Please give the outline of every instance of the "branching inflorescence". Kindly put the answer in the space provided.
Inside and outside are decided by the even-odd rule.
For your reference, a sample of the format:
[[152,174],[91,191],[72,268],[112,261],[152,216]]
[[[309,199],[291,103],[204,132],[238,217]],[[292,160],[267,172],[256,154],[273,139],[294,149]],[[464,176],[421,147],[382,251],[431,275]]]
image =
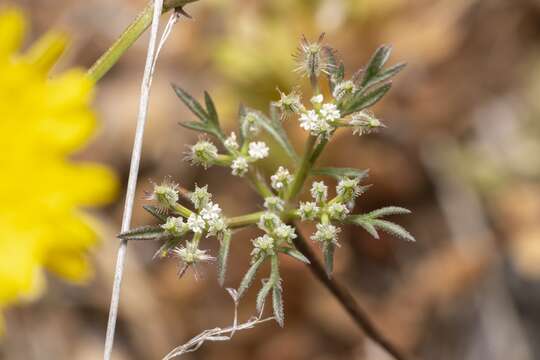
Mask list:
[[[177,95],[199,120],[181,123],[184,127],[204,133],[199,141],[189,149],[185,159],[195,165],[229,167],[233,176],[247,178],[263,199],[265,210],[236,217],[225,217],[219,205],[213,202],[206,185],[187,192],[168,178],[156,185],[148,198],[158,203],[144,207],[160,221],[160,225],[142,227],[120,234],[120,238],[128,240],[161,240],[163,244],[155,256],[162,257],[170,255],[180,258],[179,275],[203,262],[217,260],[200,246],[203,239],[213,237],[219,241],[220,249],[217,258],[219,284],[224,282],[230,243],[234,230],[248,226],[257,226],[262,234],[252,241],[251,263],[236,292],[240,299],[251,285],[261,265],[270,262],[270,273],[258,293],[256,304],[259,311],[271,293],[275,320],[282,326],[284,322],[282,294],[282,280],[279,267],[280,253],[308,264],[309,260],[295,248],[293,240],[298,237],[293,222],[316,222],[316,230],[310,238],[321,246],[327,275],[331,277],[335,249],[340,246],[338,238],[341,224],[356,224],[377,239],[381,230],[411,241],[415,239],[404,228],[383,218],[389,215],[410,213],[407,209],[391,206],[363,214],[353,214],[355,200],[370,187],[361,183],[367,175],[367,171],[345,168],[317,168],[314,164],[338,128],[351,128],[354,134],[364,135],[385,127],[368,109],[382,98],[392,86],[389,80],[403,68],[404,64],[383,68],[391,53],[391,47],[383,46],[377,49],[366,67],[346,80],[343,64],[337,59],[335,51],[323,44],[322,36],[314,43],[303,38],[296,57],[298,62],[297,70],[310,80],[313,93],[307,102],[302,102],[301,94],[296,90],[287,94],[280,91],[280,99],[270,105],[269,116],[259,111],[241,106],[239,114],[239,130],[226,135],[220,126],[216,109],[208,93],[204,93],[204,106],[178,86],[172,85]],[[268,179],[258,168],[258,161],[269,156],[271,149],[257,137],[261,131],[265,131],[274,138],[294,163],[293,170],[280,165]],[[282,122],[296,117],[300,126],[309,134],[302,157],[298,156],[282,126]],[[310,188],[311,200],[299,202],[296,198],[312,176],[329,176],[338,179],[334,197],[330,197],[328,186],[322,181],[312,181]],[[328,79],[329,93],[326,97],[320,90],[320,82],[323,77]]]

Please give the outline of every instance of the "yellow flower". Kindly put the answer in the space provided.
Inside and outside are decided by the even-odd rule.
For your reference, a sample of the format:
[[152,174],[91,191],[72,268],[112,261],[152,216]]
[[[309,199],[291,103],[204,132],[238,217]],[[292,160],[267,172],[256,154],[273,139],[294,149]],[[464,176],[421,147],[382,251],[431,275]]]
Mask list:
[[76,282],[86,279],[91,273],[87,257],[88,250],[95,244],[97,239],[92,220],[80,212],[81,207],[100,205],[110,201],[116,193],[117,183],[115,176],[109,169],[96,164],[76,163],[66,158],[88,142],[96,127],[95,117],[89,106],[92,96],[93,84],[81,70],[70,70],[50,78],[48,73],[65,48],[66,40],[63,35],[48,33],[23,53],[18,52],[24,34],[25,22],[21,13],[13,8],[0,12],[0,271],[0,309],[16,301],[33,298],[39,294],[44,285],[43,270],[46,269],[65,279]]

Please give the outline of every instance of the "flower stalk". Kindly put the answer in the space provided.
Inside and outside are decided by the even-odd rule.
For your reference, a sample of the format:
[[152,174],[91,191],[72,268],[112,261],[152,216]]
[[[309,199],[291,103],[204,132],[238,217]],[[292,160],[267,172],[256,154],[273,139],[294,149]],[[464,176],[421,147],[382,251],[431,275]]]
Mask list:
[[[118,61],[122,55],[126,52],[145,31],[150,25],[152,21],[153,5],[151,1],[134,20],[103,55],[90,67],[87,74],[94,82],[98,82]],[[180,8],[188,3],[193,2],[198,0],[164,0],[162,14],[166,13],[173,9]]]

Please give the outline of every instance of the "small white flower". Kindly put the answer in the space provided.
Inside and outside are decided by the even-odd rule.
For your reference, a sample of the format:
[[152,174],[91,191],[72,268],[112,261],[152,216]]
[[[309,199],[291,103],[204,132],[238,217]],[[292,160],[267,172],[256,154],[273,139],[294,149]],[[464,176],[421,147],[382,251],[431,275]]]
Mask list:
[[211,166],[218,155],[218,151],[215,145],[210,142],[206,140],[201,140],[191,147],[189,152],[186,158],[194,165],[201,165],[205,168]]
[[344,178],[346,179],[341,179],[336,187],[337,194],[341,197],[342,201],[347,203],[352,201],[361,194],[362,189],[358,182],[361,181],[357,178]]
[[202,233],[206,226],[206,223],[204,219],[200,216],[195,214],[191,214],[187,220],[187,224],[190,230],[195,233]]
[[212,196],[207,190],[208,186],[206,185],[202,187],[198,187],[196,184],[194,191],[189,194],[190,200],[193,204],[196,209],[198,210],[204,208],[208,203]]
[[257,257],[261,255],[274,255],[274,240],[270,235],[265,234],[265,235],[258,237],[252,241],[254,248],[251,253],[251,257]]
[[293,177],[290,173],[289,170],[281,166],[280,166],[275,174],[271,176],[271,184],[272,188],[278,191],[280,191],[284,189],[293,181]]
[[232,170],[232,174],[236,176],[240,176],[241,177],[245,175],[248,170],[249,166],[248,160],[244,157],[242,156],[238,156],[240,157],[235,158],[232,163],[231,166]]
[[161,225],[161,228],[168,232],[170,234],[175,236],[179,236],[184,234],[189,229],[187,225],[181,217],[168,217],[165,223]]
[[260,141],[258,142],[251,142],[249,145],[248,153],[251,158],[257,160],[262,159],[268,156],[269,154],[269,148],[264,142]]
[[226,223],[224,218],[220,216],[220,217],[213,219],[209,220],[208,223],[208,236],[214,236],[226,230]]
[[218,204],[215,204],[211,202],[209,202],[206,206],[206,207],[202,209],[199,215],[206,221],[209,222],[207,221],[215,220],[221,217],[221,209]]
[[332,94],[333,96],[336,100],[340,100],[344,97],[351,94],[355,93],[357,90],[356,86],[353,81],[349,80],[340,83],[336,85]]
[[267,210],[280,213],[279,212],[283,211],[285,203],[282,199],[276,196],[272,196],[265,198],[264,205],[264,206]]
[[313,220],[318,216],[320,209],[315,202],[301,202],[299,208],[298,212],[302,220]]
[[320,95],[313,96],[310,101],[314,105],[318,105],[322,104],[322,103],[324,99],[322,94],[318,94]]
[[331,103],[327,103],[322,106],[322,107],[320,111],[320,114],[323,119],[327,122],[331,124],[340,119],[341,117],[340,111],[338,110],[336,105]]
[[259,220],[258,227],[268,233],[272,233],[282,222],[280,218],[275,214],[271,212],[266,212],[261,215],[261,216]]
[[302,128],[311,133],[316,131],[318,128],[320,119],[319,118],[318,114],[313,110],[309,110],[301,115],[299,119],[300,125]]
[[225,147],[230,151],[235,151],[239,149],[239,143],[238,145],[236,134],[233,132],[231,132],[230,136],[226,138],[226,139],[224,142]]
[[330,242],[334,244],[339,246],[337,235],[341,230],[335,226],[331,224],[325,224],[319,223],[316,225],[317,231],[311,237],[312,240],[319,242]]
[[330,205],[325,209],[331,219],[336,220],[343,220],[345,217],[349,212],[349,210],[344,204],[336,202]]
[[312,196],[317,203],[325,202],[327,199],[328,191],[328,187],[321,181],[317,182],[313,182],[312,186],[310,191]]
[[167,177],[160,185],[154,184],[154,189],[150,195],[148,196],[148,200],[156,200],[161,205],[167,208],[175,205],[178,200],[178,184],[174,183],[171,179]]
[[199,262],[210,261],[214,261],[215,258],[207,254],[206,255],[206,250],[202,250],[198,249],[195,245],[190,242],[186,242],[186,247],[177,247],[172,250],[172,253],[178,257],[187,265],[191,265]]
[[284,241],[289,242],[296,238],[297,236],[293,227],[289,225],[282,223],[276,229],[274,233],[275,237],[279,239],[280,241]]

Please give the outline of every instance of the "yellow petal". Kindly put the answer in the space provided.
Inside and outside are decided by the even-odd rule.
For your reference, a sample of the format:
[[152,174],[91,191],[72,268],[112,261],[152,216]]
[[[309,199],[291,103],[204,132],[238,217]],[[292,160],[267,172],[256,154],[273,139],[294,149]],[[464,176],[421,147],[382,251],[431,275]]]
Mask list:
[[23,15],[18,9],[11,8],[0,12],[0,59],[7,59],[16,52],[17,49],[19,48],[23,38],[26,25]]
[[24,60],[28,61],[33,66],[44,74],[47,74],[63,53],[68,43],[67,36],[63,34],[51,31],[43,36],[34,43],[24,56]]

